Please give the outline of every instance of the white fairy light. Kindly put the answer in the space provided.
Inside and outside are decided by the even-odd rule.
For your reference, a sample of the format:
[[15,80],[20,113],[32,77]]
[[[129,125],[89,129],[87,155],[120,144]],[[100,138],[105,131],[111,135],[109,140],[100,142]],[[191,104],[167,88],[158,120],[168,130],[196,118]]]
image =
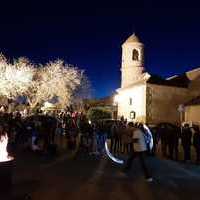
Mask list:
[[1,57],[0,60],[0,95],[5,96],[8,98],[14,98],[24,93],[31,86],[34,70],[31,64],[23,61],[26,60],[21,58],[14,62],[14,64],[8,63],[6,59]]
[[41,104],[44,102],[48,101],[55,97],[58,97],[59,102],[58,102],[60,106],[64,108],[64,107],[69,105],[73,103],[75,99],[74,94],[83,82],[82,83],[83,72],[77,68],[72,66],[67,65],[66,66],[62,60],[58,60],[53,62],[49,62],[46,66],[41,66],[37,73],[37,77],[39,78],[35,81],[34,88],[35,92],[29,91],[28,97],[32,105]]
[[15,98],[21,95],[26,96],[32,110],[34,108],[38,105],[41,105],[55,97],[59,98],[58,104],[63,108],[77,101],[80,101],[88,91],[88,80],[83,71],[77,68],[70,65],[67,65],[61,60],[50,62],[43,66],[42,65],[36,66],[30,63],[28,59],[24,58],[20,58],[16,60],[12,63],[8,62],[6,58],[0,53],[0,96],[4,96],[8,98]]

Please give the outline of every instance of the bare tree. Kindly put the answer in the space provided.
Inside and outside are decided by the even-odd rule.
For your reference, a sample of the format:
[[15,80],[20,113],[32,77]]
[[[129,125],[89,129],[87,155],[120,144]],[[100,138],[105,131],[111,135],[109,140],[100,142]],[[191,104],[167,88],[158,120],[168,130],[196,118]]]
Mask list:
[[32,109],[39,105],[41,106],[44,102],[49,101],[54,98],[57,97],[59,105],[63,108],[76,102],[80,102],[84,98],[88,97],[90,89],[90,85],[88,80],[84,73],[84,71],[70,65],[65,64],[62,60],[58,60],[50,62],[45,65],[41,65],[37,66],[32,64],[27,58],[22,58],[16,59],[13,63],[9,62],[1,53],[0,58],[0,95],[9,98],[15,98],[22,95],[26,97],[28,101],[31,108]]
[[78,91],[78,88],[82,88],[82,84],[86,85],[86,77],[84,78],[84,74],[82,70],[80,70],[77,68],[70,65],[65,65],[63,61],[62,60],[59,60],[51,62],[44,66],[40,66],[33,79],[33,86],[32,90],[29,90],[27,94],[28,99],[30,104],[32,108],[39,104],[40,105],[45,102],[50,100],[55,97],[59,98],[58,99],[58,104],[63,108],[71,104],[75,101],[75,96],[77,96],[73,94]]
[[8,98],[15,98],[20,95],[21,95],[27,91],[31,86],[32,88],[32,81],[34,73],[34,69],[32,64],[25,58],[20,58],[16,60],[15,60],[13,64],[7,61],[7,60],[1,53],[0,58],[0,94],[1,96],[5,96]]

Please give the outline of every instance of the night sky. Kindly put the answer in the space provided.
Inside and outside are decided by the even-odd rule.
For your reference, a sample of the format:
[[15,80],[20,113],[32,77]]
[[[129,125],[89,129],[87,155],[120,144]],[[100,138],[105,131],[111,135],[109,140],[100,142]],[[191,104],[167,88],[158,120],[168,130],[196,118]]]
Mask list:
[[111,95],[120,85],[121,45],[134,31],[145,45],[145,68],[151,73],[160,75],[164,77],[185,72],[186,71],[200,66],[200,5],[191,1],[180,1],[163,3],[165,1],[138,1],[126,4],[108,3],[105,5],[100,5],[95,2],[92,4],[81,3],[77,1],[74,5],[57,1],[39,3],[28,1],[19,3],[1,4],[0,19],[0,51],[10,59],[25,56],[31,59],[32,62],[39,63],[44,63],[50,60],[60,58],[65,60],[65,62],[75,65],[85,70],[93,86],[95,97],[102,97]]

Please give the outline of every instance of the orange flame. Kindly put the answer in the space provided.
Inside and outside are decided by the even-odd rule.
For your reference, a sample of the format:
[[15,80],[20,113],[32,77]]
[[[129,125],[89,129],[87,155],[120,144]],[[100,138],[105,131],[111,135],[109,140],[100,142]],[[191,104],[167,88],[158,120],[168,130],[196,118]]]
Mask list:
[[0,136],[0,162],[5,162],[13,159],[13,158],[9,156],[7,150],[8,138],[7,133],[6,135]]

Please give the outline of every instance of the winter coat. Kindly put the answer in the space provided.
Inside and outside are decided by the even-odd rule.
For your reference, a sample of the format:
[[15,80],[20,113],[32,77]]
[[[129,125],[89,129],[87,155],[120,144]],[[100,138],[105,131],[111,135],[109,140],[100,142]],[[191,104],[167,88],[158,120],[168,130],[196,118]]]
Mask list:
[[185,146],[190,146],[191,145],[192,131],[191,132],[190,128],[184,128],[182,132],[182,138],[181,136],[182,141],[182,145]]
[[193,146],[196,148],[200,149],[200,133],[199,132],[195,132],[193,138]]

